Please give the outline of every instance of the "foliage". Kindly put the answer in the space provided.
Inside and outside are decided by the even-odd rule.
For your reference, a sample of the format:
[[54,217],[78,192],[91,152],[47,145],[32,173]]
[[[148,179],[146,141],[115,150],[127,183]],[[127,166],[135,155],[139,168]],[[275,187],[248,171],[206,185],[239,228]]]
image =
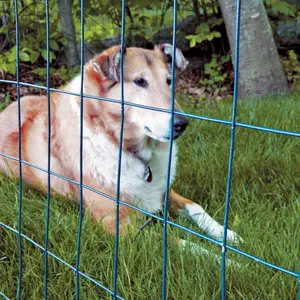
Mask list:
[[[21,64],[34,65],[34,73],[44,77],[46,73],[44,69],[47,57],[46,44],[46,31],[45,2],[33,0],[17,0],[18,4],[19,38],[19,60]],[[151,39],[162,27],[173,25],[173,2],[169,0],[154,0],[150,2],[146,0],[128,0],[126,8],[126,25],[125,32],[133,41],[140,36],[147,40]],[[195,1],[185,0],[178,0],[178,21],[190,16],[196,16],[199,24],[193,34],[186,35],[183,30],[176,33],[190,42],[190,48],[196,47],[206,42],[217,40],[221,41],[222,50],[214,53],[227,53],[228,49],[224,49],[223,38],[220,27],[224,25],[219,9],[218,1],[208,0]],[[95,44],[105,38],[119,34],[121,27],[121,0],[84,0],[85,20],[84,28],[85,42]],[[14,13],[13,1],[0,1],[0,7],[2,23],[0,27],[0,40],[5,41],[2,49],[0,44],[0,70],[10,74],[16,74],[16,36],[15,27],[16,23]],[[51,74],[60,73],[63,80],[67,81],[72,77],[75,71],[68,71],[63,65],[62,55],[67,42],[63,37],[57,1],[48,1],[50,16],[50,52]],[[205,78],[200,82],[208,92],[225,90],[221,87],[227,79],[223,69],[222,59],[214,56],[211,62],[204,67]],[[295,6],[283,0],[264,0],[268,14],[277,18],[294,18],[299,14]],[[297,62],[291,58],[282,60],[290,82],[298,81],[299,73],[296,67]],[[77,42],[80,40],[80,31],[81,27],[80,20],[80,0],[73,0],[72,10]]]
[[[58,68],[50,68],[50,74],[52,75],[59,74],[60,78],[65,82],[67,82],[72,79],[75,75],[79,73],[80,69],[80,67],[79,66],[75,66],[72,70],[69,70],[65,67],[67,66],[62,66]],[[31,72],[37,75],[38,75],[43,78],[46,78],[46,68],[34,68]]]
[[[47,58],[46,33],[46,29],[45,6],[43,2],[36,3],[34,0],[26,0],[18,3],[19,12],[18,17],[18,24],[19,34],[18,38],[19,42],[19,61],[22,63],[28,63],[35,64],[40,60],[45,62]],[[13,1],[1,2],[2,7],[5,12],[5,17],[6,23],[0,29],[0,34],[4,34],[6,37],[6,48],[0,55],[0,65],[3,70],[11,74],[15,74],[17,59],[16,54],[17,50],[16,45],[16,29],[15,31],[16,22],[14,15]],[[59,29],[59,18],[57,11],[56,3],[53,1],[49,1],[50,18],[49,57],[51,63],[57,58],[56,55],[60,49],[60,47],[66,44],[66,40],[63,39],[61,31]]]
[[278,16],[283,15],[281,16],[295,17],[297,12],[296,5],[293,5],[287,2],[288,1],[276,0],[266,0],[264,1],[269,14],[274,14],[272,15]]
[[[45,66],[45,62],[47,58],[46,43],[46,26],[45,3],[32,0],[18,1],[19,55],[19,61],[22,63],[27,63]],[[155,0],[149,4],[148,1],[128,1],[128,12],[126,15],[126,26],[125,31],[129,33],[133,36],[140,35],[148,39],[158,31],[162,25],[171,25],[173,21],[172,10],[169,2],[161,3],[161,1]],[[87,0],[85,3],[85,22],[84,26],[85,42],[94,42],[98,40],[118,34],[121,27],[121,8],[120,1],[107,1]],[[16,30],[15,32],[16,21],[14,15],[14,7],[12,1],[4,1],[0,3],[0,10],[4,12],[4,23],[0,28],[0,36],[5,38],[5,43],[0,55],[0,68],[6,72],[14,75],[16,71]],[[56,1],[49,1],[50,24],[50,64],[55,65],[61,63],[59,60],[67,41],[63,37],[59,15],[59,9]],[[72,10],[77,40],[80,41],[80,0],[74,0]],[[181,19],[192,14],[192,11],[183,11],[180,15]]]
[[204,66],[204,72],[206,76],[206,78],[200,80],[201,85],[205,87],[208,92],[222,92],[226,91],[226,87],[224,87],[224,83],[227,78],[227,73],[223,72],[223,65],[229,62],[230,60],[230,56],[222,56],[220,59],[217,55],[213,55],[211,61]]
[[2,101],[1,99],[0,106],[0,112],[5,108],[11,103],[11,97],[8,95],[6,95]]
[[215,38],[219,38],[221,37],[221,33],[219,31],[213,30],[214,31],[210,30],[217,25],[219,25],[223,23],[223,19],[219,18],[220,19],[214,18],[205,23],[202,23],[198,26],[194,35],[190,35],[186,36],[186,39],[190,40],[190,48],[195,47],[196,44],[200,44],[204,41],[211,41]]
[[284,70],[287,76],[288,81],[293,84],[294,83],[299,81],[300,79],[300,63],[299,59],[294,50],[290,50],[289,52],[288,50],[288,57],[282,57],[281,60]]
[[[34,0],[26,0],[18,2],[19,14],[18,13],[19,42],[19,61],[22,63],[27,63],[45,66],[45,61],[47,60],[46,33],[46,25],[45,6],[44,2],[37,2]],[[15,23],[13,2],[9,1],[0,3],[0,7],[5,13],[5,24],[0,29],[0,33],[6,37],[6,44],[0,56],[0,68],[6,72],[14,75],[16,71],[16,44]],[[49,1],[49,6],[50,18],[49,22],[50,28],[49,45],[50,50],[49,54],[50,58],[50,63],[54,65],[58,64],[63,48],[67,44],[67,40],[63,38],[60,22],[58,6],[56,1]],[[86,10],[86,41],[89,41],[109,36],[115,34],[117,26],[112,23],[106,15],[102,16],[99,22],[98,14],[92,13],[92,7],[97,8],[99,5],[98,1],[91,1],[93,6]],[[74,20],[78,40],[80,32],[80,1],[74,0],[73,7]],[[44,76],[46,71],[42,71],[40,66],[35,72]]]

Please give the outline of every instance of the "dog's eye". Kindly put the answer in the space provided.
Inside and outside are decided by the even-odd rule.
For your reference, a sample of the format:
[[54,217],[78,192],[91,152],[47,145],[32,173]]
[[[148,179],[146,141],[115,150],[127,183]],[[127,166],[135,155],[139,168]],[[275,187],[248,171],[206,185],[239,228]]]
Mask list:
[[167,78],[167,84],[170,86],[172,82],[171,78]]
[[136,85],[144,88],[147,87],[147,81],[144,79],[142,78],[138,78],[134,80],[134,82]]

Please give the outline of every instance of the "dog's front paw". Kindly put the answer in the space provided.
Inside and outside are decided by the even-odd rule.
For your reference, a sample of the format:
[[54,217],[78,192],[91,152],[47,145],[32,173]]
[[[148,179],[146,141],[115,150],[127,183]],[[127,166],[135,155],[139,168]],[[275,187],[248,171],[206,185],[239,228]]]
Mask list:
[[244,243],[244,241],[242,237],[235,232],[234,232],[229,229],[227,229],[227,240],[229,241],[237,244],[238,243]]
[[[227,241],[229,241],[235,243],[235,244],[239,243],[243,243],[244,241],[237,233],[229,229],[227,229]],[[222,241],[224,236],[224,233],[223,226],[219,226],[218,229],[216,229],[210,232],[211,235],[217,239]]]

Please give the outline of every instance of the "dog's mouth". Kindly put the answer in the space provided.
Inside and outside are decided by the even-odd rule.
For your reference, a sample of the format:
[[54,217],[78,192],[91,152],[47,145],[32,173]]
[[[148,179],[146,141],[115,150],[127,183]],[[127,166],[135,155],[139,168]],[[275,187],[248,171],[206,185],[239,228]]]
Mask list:
[[[147,135],[152,138],[152,139],[157,140],[161,142],[166,142],[170,141],[170,136],[162,135],[163,136],[158,136],[155,134],[153,132],[148,126],[144,126],[144,130],[146,134]],[[177,133],[179,132],[173,132],[173,140],[175,140],[183,134],[183,132]]]

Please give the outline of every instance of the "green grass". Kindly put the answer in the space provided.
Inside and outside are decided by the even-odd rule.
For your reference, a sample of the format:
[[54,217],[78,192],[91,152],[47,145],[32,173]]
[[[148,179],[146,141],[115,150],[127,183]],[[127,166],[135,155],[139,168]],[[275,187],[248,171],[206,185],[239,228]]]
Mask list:
[[[295,272],[299,271],[300,243],[300,144],[299,138],[245,129],[236,128],[236,149],[234,161],[232,191],[229,222],[230,228],[238,232],[246,240],[238,248],[272,263],[283,267]],[[179,192],[201,204],[219,221],[223,222],[223,216],[229,148],[230,126],[192,120],[186,135],[180,141],[180,166],[175,188]],[[129,237],[120,239],[118,293],[126,299],[161,299],[162,251],[162,225],[148,226],[134,241],[134,227]],[[167,265],[168,271],[168,299],[220,299],[220,265],[207,256],[196,255],[182,250],[170,243]],[[229,268],[227,272],[227,291],[228,299],[297,299],[297,278],[275,271],[256,262],[228,251],[228,257],[241,264],[242,268]],[[299,132],[300,98],[299,94],[280,99],[267,99],[239,102],[237,121]],[[83,222],[81,257],[81,270],[111,289],[113,276],[113,254],[114,238],[106,234],[100,224],[95,224],[86,216]],[[52,198],[51,203],[50,236],[49,250],[75,267],[75,260],[78,207],[75,203]],[[6,294],[10,299],[15,299],[18,271],[18,256],[17,235],[0,227],[0,291]],[[27,241],[23,240],[23,272],[22,299],[41,299],[43,295],[43,253]],[[45,196],[27,187],[23,194],[23,233],[39,243],[44,245],[45,211]],[[49,257],[49,299],[70,299],[74,297],[75,278],[74,273],[60,263]],[[17,200],[18,188],[17,182],[0,175],[0,221],[17,229],[18,200]],[[197,111],[187,107],[190,112],[216,118],[229,119],[231,114],[231,103],[221,103],[217,105],[209,104]],[[108,294],[84,278],[80,280],[81,299],[111,299]],[[169,228],[169,234],[190,240],[200,244],[213,253],[221,255],[220,248],[177,229]],[[198,230],[193,224],[179,217],[176,221],[185,226]],[[137,220],[137,226],[145,220]]]

